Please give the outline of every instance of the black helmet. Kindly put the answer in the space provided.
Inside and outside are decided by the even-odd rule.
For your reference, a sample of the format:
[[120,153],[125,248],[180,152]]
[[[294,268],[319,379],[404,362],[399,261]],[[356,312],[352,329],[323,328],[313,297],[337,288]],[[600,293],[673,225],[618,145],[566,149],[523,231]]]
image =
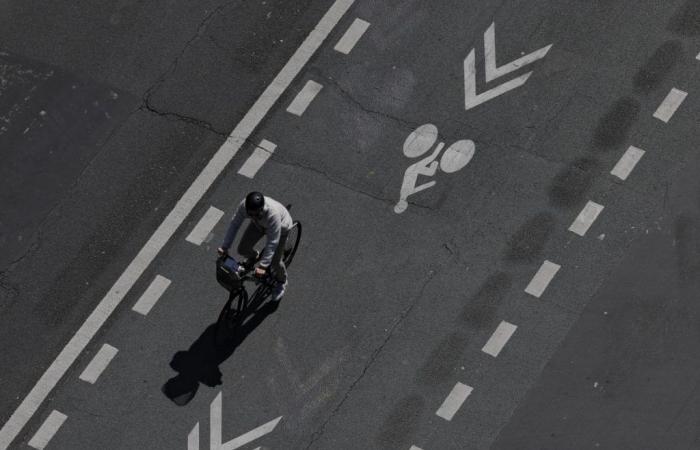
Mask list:
[[245,206],[246,210],[249,214],[252,213],[259,213],[263,209],[264,205],[264,197],[262,193],[255,191],[249,193],[246,197],[245,202]]

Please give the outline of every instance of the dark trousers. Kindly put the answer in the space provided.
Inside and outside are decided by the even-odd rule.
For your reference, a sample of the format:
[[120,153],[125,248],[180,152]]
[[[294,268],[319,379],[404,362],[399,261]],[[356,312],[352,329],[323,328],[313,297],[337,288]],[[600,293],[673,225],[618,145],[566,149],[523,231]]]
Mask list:
[[[248,225],[240,241],[238,248],[238,253],[245,258],[256,258],[258,254],[254,247],[265,235],[265,232],[253,223],[251,221]],[[277,248],[273,256],[270,266],[273,274],[279,282],[286,282],[287,278],[287,274],[286,267],[282,258],[288,233],[282,232]]]

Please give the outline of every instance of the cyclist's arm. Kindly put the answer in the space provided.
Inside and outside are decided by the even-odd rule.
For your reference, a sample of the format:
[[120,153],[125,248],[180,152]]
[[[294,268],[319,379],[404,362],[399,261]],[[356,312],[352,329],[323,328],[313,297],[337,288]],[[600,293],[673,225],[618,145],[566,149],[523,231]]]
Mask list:
[[281,221],[277,215],[273,215],[267,228],[266,234],[267,236],[267,244],[263,250],[259,265],[261,267],[265,268],[269,267],[280,240],[282,227]]
[[226,251],[230,248],[242,223],[246,216],[245,207],[244,202],[241,202],[232,219],[230,223],[226,234],[223,242],[221,248]]

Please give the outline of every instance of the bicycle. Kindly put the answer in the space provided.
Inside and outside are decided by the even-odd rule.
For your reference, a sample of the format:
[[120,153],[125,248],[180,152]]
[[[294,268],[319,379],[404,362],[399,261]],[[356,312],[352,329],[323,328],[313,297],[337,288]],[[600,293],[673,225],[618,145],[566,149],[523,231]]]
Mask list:
[[[229,291],[229,296],[217,319],[215,335],[216,345],[223,345],[233,338],[239,326],[243,324],[249,311],[253,311],[269,296],[277,282],[270,272],[260,279],[254,275],[254,264],[245,266],[226,254],[217,258],[216,269],[217,281]],[[300,222],[294,221],[286,239],[284,252],[282,258],[286,267],[290,266],[298,247],[301,237],[302,226]],[[251,297],[248,294],[245,283],[251,281],[258,286]],[[292,207],[288,204],[287,209]]]

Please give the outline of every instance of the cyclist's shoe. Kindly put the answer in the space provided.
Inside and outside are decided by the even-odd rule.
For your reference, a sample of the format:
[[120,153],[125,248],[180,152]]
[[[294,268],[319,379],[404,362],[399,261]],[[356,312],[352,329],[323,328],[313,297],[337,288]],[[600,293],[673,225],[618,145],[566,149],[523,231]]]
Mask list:
[[286,281],[284,282],[278,282],[274,287],[272,291],[272,301],[274,302],[278,302],[283,298],[288,283]]

